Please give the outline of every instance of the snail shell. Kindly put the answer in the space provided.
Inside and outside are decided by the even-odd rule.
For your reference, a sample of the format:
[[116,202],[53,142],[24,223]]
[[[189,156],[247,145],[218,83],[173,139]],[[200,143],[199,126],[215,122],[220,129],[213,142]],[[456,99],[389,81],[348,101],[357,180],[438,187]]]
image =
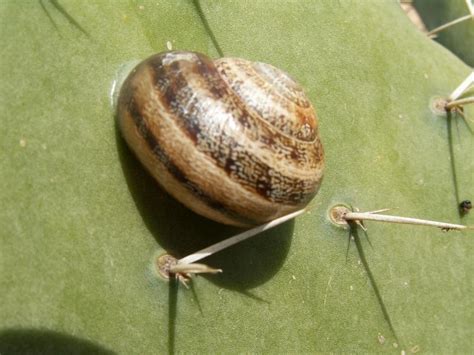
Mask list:
[[222,58],[214,61],[202,54],[191,52],[177,52],[173,51],[154,55],[143,61],[132,71],[121,88],[118,103],[118,118],[121,131],[128,144],[142,163],[167,192],[196,213],[225,224],[244,226],[260,224],[303,208],[316,194],[322,179],[324,162],[322,146],[318,134],[318,121],[313,107],[298,84],[285,73],[271,65],[234,58]]

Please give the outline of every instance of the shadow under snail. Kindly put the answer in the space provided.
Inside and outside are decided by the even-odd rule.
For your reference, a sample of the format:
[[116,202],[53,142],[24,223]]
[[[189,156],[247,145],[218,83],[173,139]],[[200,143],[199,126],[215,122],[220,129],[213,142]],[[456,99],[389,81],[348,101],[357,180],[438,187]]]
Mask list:
[[128,76],[121,88],[118,101],[118,123],[125,140],[144,166],[168,193],[195,212],[218,222],[242,227],[261,224],[305,207],[316,194],[322,180],[324,164],[323,149],[319,138],[317,117],[313,108],[300,86],[284,72],[268,64],[235,58],[222,58],[214,60],[200,53],[171,51],[153,55],[136,66]]

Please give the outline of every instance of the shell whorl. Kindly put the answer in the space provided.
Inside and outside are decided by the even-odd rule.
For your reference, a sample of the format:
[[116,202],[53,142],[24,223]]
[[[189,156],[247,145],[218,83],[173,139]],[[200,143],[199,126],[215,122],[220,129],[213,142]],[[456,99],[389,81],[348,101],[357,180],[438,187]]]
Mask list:
[[170,194],[197,213],[223,223],[242,226],[259,224],[304,207],[316,193],[321,182],[324,162],[322,146],[319,139],[317,119],[312,106],[299,86],[285,73],[271,65],[234,58],[222,58],[215,61],[201,54],[192,52],[165,52],[148,58],[136,67],[122,86],[118,103],[119,124],[126,141],[147,169]]

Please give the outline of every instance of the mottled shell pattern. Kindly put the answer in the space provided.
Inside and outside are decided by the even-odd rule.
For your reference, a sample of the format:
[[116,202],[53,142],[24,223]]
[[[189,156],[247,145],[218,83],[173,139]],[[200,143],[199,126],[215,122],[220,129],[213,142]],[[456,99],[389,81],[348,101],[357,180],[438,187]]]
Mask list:
[[167,192],[196,213],[225,224],[244,226],[260,224],[303,208],[316,194],[322,179],[324,163],[323,150],[318,133],[318,121],[313,107],[298,84],[285,73],[271,65],[234,58],[222,58],[214,61],[203,54],[173,51],[156,54],[142,62],[131,72],[121,88],[118,104],[119,126],[126,141],[142,163]]

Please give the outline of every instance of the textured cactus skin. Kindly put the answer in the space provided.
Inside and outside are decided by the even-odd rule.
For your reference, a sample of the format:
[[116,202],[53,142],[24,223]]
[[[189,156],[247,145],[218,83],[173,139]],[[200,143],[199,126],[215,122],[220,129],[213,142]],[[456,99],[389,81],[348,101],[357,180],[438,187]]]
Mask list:
[[[8,346],[36,347],[32,336],[48,341],[54,349],[65,349],[62,342],[99,346],[98,352],[135,353],[165,353],[171,350],[196,353],[229,352],[406,352],[416,346],[428,353],[466,353],[472,349],[473,242],[472,235],[417,227],[367,223],[372,249],[361,233],[360,243],[383,306],[353,242],[346,257],[348,231],[331,225],[327,217],[328,207],[344,201],[366,211],[393,206],[400,215],[474,224],[473,212],[460,219],[456,205],[451,160],[454,164],[460,198],[474,200],[473,168],[473,138],[462,122],[434,114],[429,106],[433,97],[449,94],[471,71],[461,60],[416,30],[394,1],[301,1],[282,4],[271,2],[172,2],[158,0],[141,2],[42,2],[54,25],[40,4],[10,1],[0,4],[0,31],[5,43],[0,69],[1,126],[0,173],[0,353]],[[219,57],[198,8],[225,54],[270,63],[290,73],[305,88],[318,113],[327,162],[325,180],[309,212],[297,220],[205,260],[209,265],[224,269],[223,275],[195,279],[192,290],[178,289],[156,278],[151,269],[152,256],[169,250],[182,256],[232,234],[234,230],[198,217],[161,192],[127,148],[115,127],[108,94],[119,65],[166,49],[170,43],[175,49],[199,51]],[[75,20],[68,21],[57,5]],[[387,314],[398,338],[387,323]],[[472,108],[465,113],[472,120]]]

